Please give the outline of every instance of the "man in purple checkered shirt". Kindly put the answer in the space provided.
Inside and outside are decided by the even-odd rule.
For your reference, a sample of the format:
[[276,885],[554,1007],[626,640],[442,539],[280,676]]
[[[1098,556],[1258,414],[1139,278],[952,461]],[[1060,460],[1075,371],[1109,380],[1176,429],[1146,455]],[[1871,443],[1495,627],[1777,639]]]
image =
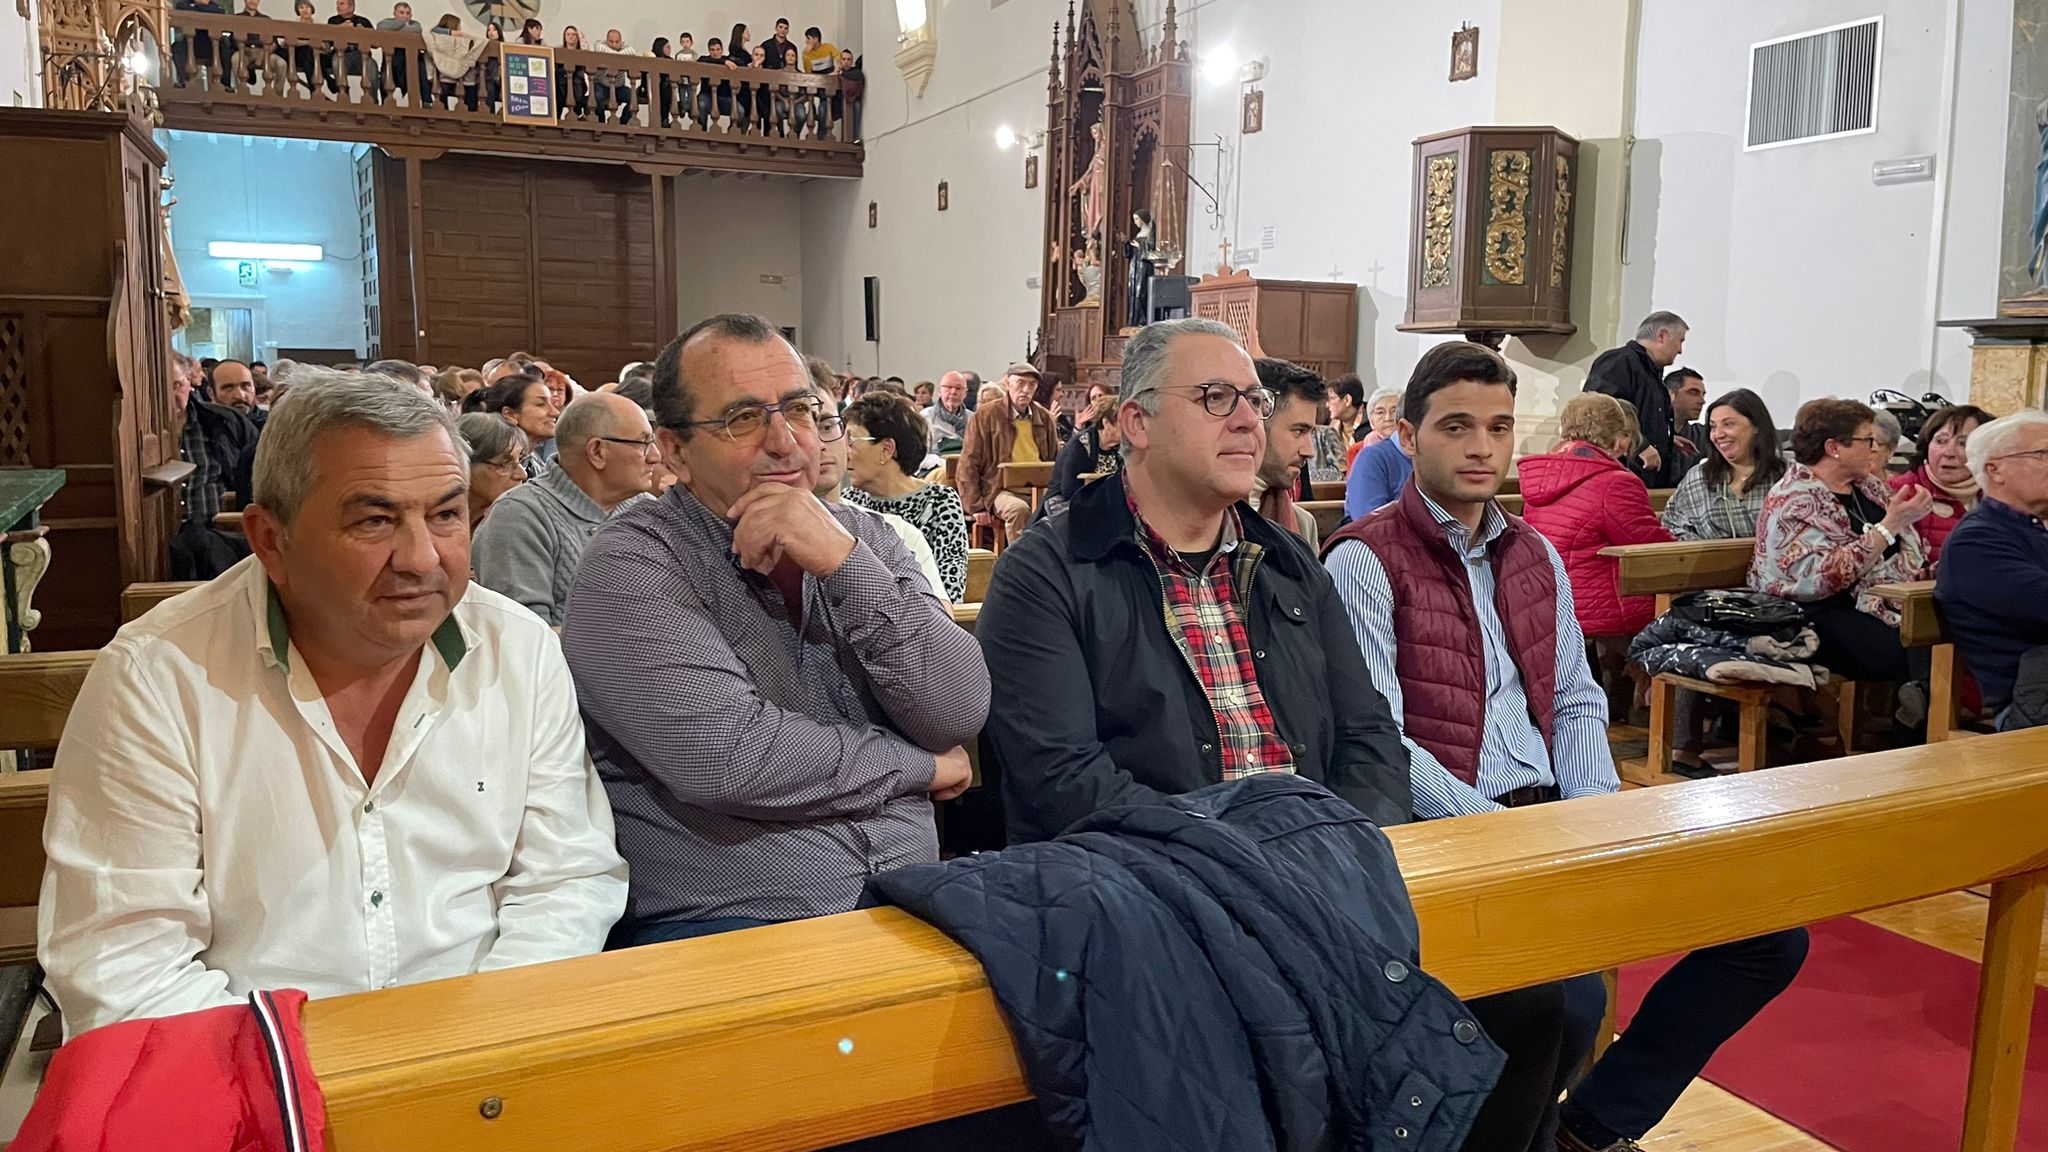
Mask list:
[[821,444],[845,435],[840,419],[819,406],[802,360],[780,334],[759,317],[727,315],[702,322],[669,345],[656,362],[653,394],[661,451],[679,484],[613,519],[589,542],[571,590],[562,631],[592,754],[612,800],[620,851],[630,864],[630,906],[614,943],[644,944],[851,910],[871,874],[938,858],[932,801],[956,797],[970,781],[964,746],[987,718],[990,681],[977,644],[928,588],[909,552],[882,519],[858,508],[829,509],[812,494]]

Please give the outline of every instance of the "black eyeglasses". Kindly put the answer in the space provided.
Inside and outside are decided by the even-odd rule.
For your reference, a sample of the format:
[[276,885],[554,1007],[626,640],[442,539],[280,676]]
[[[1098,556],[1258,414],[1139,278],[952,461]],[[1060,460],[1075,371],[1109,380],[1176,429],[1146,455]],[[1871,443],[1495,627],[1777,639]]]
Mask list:
[[1874,449],[1878,443],[1877,436],[1854,437],[1846,438],[1838,442],[1846,445],[1863,444]]
[[771,405],[748,403],[735,406],[719,417],[673,423],[667,426],[677,430],[714,426],[728,439],[736,443],[752,444],[765,435],[771,414],[780,413],[791,428],[814,429],[821,443],[839,440],[845,433],[844,419],[836,415],[826,415],[823,403],[814,398],[795,398]]
[[657,439],[651,436],[644,438],[627,438],[602,436],[597,438],[601,441],[633,447],[638,449],[644,454],[653,451],[657,446]]
[[1192,390],[1200,394],[1194,398],[1212,416],[1226,418],[1235,412],[1240,403],[1248,403],[1261,420],[1270,419],[1276,408],[1276,400],[1273,394],[1263,387],[1239,389],[1219,381],[1196,385],[1158,385],[1152,391]]

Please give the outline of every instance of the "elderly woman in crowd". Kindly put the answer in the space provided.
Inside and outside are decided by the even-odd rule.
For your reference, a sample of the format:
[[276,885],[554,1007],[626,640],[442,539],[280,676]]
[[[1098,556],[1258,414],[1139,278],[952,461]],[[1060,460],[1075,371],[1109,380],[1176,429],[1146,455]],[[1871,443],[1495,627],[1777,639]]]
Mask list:
[[1361,434],[1350,448],[1346,463],[1347,471],[1359,452],[1392,437],[1398,424],[1403,393],[1399,388],[1383,387],[1376,390],[1367,401],[1365,422],[1361,427]]
[[1651,597],[1620,598],[1617,591],[1618,561],[1599,554],[1609,546],[1671,541],[1672,536],[1657,519],[1643,482],[1621,462],[1630,454],[1635,437],[1630,419],[1621,402],[1604,394],[1584,393],[1566,403],[1559,418],[1562,442],[1552,454],[1524,458],[1518,466],[1526,520],[1558,549],[1571,581],[1575,613],[1587,637],[1630,637],[1649,623],[1655,607]]
[[1932,493],[1934,498],[1929,514],[1915,526],[1927,547],[1930,565],[1939,561],[1944,542],[1959,522],[1978,502],[1980,488],[1969,467],[1965,446],[1969,433],[1993,418],[1990,413],[1972,404],[1946,406],[1931,414],[1919,433],[1918,465],[1910,472],[1891,478],[1890,485],[1895,491],[1916,485]]
[[481,522],[492,504],[506,492],[527,479],[523,461],[527,447],[526,436],[520,429],[495,415],[473,412],[459,418],[458,425],[470,463],[469,520],[472,531]]
[[1083,421],[1075,435],[1065,442],[1056,461],[1052,482],[1039,511],[1039,517],[1049,516],[1064,507],[1084,485],[1083,476],[1120,471],[1121,465],[1121,435],[1118,423],[1118,403],[1114,396],[1097,397],[1085,412]]
[[861,397],[846,408],[847,472],[852,488],[846,496],[849,503],[901,517],[920,530],[933,551],[944,586],[941,592],[950,601],[960,602],[966,593],[967,561],[966,517],[957,491],[950,485],[926,482],[914,474],[926,455],[928,429],[923,417],[908,398],[891,391],[879,390]]
[[1917,680],[1898,634],[1899,606],[1870,592],[1878,584],[1924,579],[1928,567],[1924,545],[1914,526],[1930,512],[1934,494],[1914,483],[1893,492],[1882,479],[1886,460],[1872,408],[1851,399],[1820,399],[1799,408],[1791,439],[1795,462],[1767,495],[1759,517],[1756,549],[1748,577],[1751,589],[1802,603],[1821,643],[1815,659],[1837,674],[1852,680],[1895,682]]
[[433,377],[433,391],[436,397],[453,412],[460,413],[467,397],[485,387],[482,373],[474,369],[451,367],[441,371]]
[[1734,539],[1755,536],[1765,496],[1784,474],[1787,465],[1777,448],[1778,436],[1770,413],[1761,398],[1748,389],[1736,389],[1714,400],[1706,409],[1704,422],[1711,448],[1677,486],[1661,518],[1666,528],[1680,541]]

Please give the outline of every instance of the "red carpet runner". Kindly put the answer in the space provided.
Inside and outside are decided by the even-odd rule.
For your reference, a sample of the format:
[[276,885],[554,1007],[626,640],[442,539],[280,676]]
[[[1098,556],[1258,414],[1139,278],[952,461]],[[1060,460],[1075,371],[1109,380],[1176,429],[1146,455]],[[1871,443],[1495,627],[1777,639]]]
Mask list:
[[[1959,1147],[1978,975],[1977,963],[1852,918],[1813,926],[1810,957],[1795,983],[1715,1056],[1705,1079],[1844,1152],[1938,1152]],[[2023,1152],[2048,1152],[2048,1016],[2037,988],[2018,1148]],[[1619,1019],[1630,1020],[1649,986],[1675,959],[1629,966],[1622,972]]]

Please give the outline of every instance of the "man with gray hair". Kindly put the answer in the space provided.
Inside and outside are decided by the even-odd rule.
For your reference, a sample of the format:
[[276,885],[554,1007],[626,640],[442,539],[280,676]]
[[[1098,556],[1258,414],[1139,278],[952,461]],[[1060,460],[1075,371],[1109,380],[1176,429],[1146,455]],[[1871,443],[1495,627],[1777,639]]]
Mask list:
[[985,730],[999,767],[1010,841],[1050,839],[1084,816],[1115,805],[1163,803],[1172,796],[1263,772],[1295,773],[1318,781],[1382,824],[1405,823],[1410,813],[1408,761],[1390,711],[1374,689],[1333,582],[1298,536],[1261,518],[1247,502],[1258,477],[1275,402],[1234,331],[1213,321],[1180,318],[1142,328],[1125,346],[1120,390],[1121,472],[1080,489],[1064,514],[1049,518],[1010,546],[993,574],[977,627],[998,701]]
[[625,868],[614,846],[610,811],[587,757],[570,677],[554,636],[526,610],[470,581],[466,458],[448,413],[429,396],[381,377],[306,368],[274,411],[256,457],[254,498],[244,522],[255,556],[125,626],[92,665],[57,755],[45,831],[48,860],[39,912],[39,957],[71,1035],[105,1024],[234,1004],[256,989],[297,988],[322,997],[594,953],[625,904]]
[[1688,331],[1685,321],[1673,312],[1657,311],[1644,318],[1631,342],[1601,354],[1592,364],[1584,390],[1606,394],[1633,404],[1637,410],[1642,436],[1629,467],[1651,488],[1673,488],[1686,470],[1684,456],[1698,456],[1698,446],[1675,432],[1672,400],[1662,378],[1682,351]]
[[2048,530],[2042,526],[2048,514],[2048,412],[2026,409],[1978,426],[1969,435],[1966,447],[1969,468],[1980,487],[1981,499],[1946,538],[1938,566],[1936,594],[1949,631],[1983,693],[1986,713],[2005,731],[2048,724]]
[[478,582],[526,606],[552,626],[559,626],[578,564],[589,540],[614,513],[653,490],[655,481],[656,441],[645,409],[615,393],[589,393],[572,401],[557,422],[555,441],[559,449],[556,465],[532,482],[515,487],[496,502],[475,536],[475,574]]

